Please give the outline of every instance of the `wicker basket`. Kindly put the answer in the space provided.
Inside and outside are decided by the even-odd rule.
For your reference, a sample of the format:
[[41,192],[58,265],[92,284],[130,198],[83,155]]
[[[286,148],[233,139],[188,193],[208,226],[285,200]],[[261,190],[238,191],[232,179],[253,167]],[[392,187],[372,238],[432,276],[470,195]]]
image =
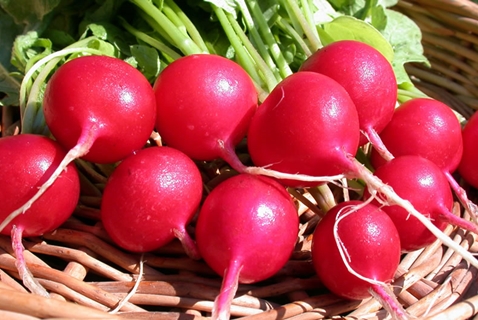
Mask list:
[[[179,243],[174,242],[158,251],[143,256],[144,265],[140,265],[141,256],[124,252],[113,245],[101,226],[98,210],[103,186],[109,173],[108,167],[98,167],[78,160],[82,178],[82,197],[73,217],[59,229],[40,238],[24,239],[26,261],[32,273],[51,294],[52,300],[30,294],[19,284],[10,238],[0,235],[0,319],[77,318],[103,319],[118,318],[153,319],[202,319],[209,315],[222,280],[202,261],[193,261],[186,257]],[[478,108],[478,55],[475,51],[478,45],[478,4],[465,0],[408,0],[399,2],[395,8],[412,18],[422,30],[425,52],[431,63],[431,68],[408,64],[407,69],[419,89],[431,96],[443,101],[467,118]],[[264,319],[383,319],[388,315],[376,300],[346,301],[327,292],[315,277],[310,258],[310,236],[318,220],[316,198],[303,190],[295,190],[291,193],[298,199],[301,222],[300,234],[296,250],[285,267],[272,279],[253,285],[241,285],[231,308],[232,318]],[[441,243],[436,242],[425,249],[407,254],[403,258],[394,280],[395,295],[410,314],[422,319],[471,319],[478,313],[478,293],[477,270]],[[205,180],[211,188],[229,174],[222,162],[209,163],[202,168]],[[478,251],[476,236],[450,227],[445,230],[454,241],[473,253]],[[456,214],[462,213],[458,204],[454,208]]]

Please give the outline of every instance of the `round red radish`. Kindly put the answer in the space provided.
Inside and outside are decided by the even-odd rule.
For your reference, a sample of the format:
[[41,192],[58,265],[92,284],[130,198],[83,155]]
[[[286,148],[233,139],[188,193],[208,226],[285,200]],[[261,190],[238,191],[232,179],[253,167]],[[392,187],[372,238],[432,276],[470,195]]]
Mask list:
[[[459,218],[451,213],[453,202],[453,194],[447,179],[439,167],[429,160],[420,156],[412,155],[398,156],[377,169],[374,173],[379,178],[385,183],[391,186],[398,195],[411,202],[416,209],[431,220],[439,229],[443,230],[449,222],[454,223]],[[423,248],[436,240],[436,238],[423,224],[401,207],[396,205],[386,205],[381,208],[392,218],[398,230],[400,236],[402,251],[406,252]],[[371,195],[365,190],[365,199]],[[374,204],[379,205],[374,199]]]
[[[313,234],[312,246],[311,250],[313,264],[318,276],[327,288],[335,294],[348,299],[360,300],[371,296],[370,290],[375,286],[349,271],[344,262],[344,258],[353,270],[361,276],[375,281],[388,283],[392,280],[400,262],[400,239],[396,228],[389,216],[378,207],[372,204],[366,204],[361,201],[347,201],[341,203],[329,210],[317,226]],[[343,255],[341,255],[334,230],[339,238]]]
[[194,258],[198,258],[197,251],[194,243],[186,231],[186,227],[198,209],[202,196],[202,181],[200,173],[194,162],[182,152],[169,147],[151,147],[142,150],[122,161],[115,169],[109,178],[104,191],[101,206],[101,218],[105,229],[115,243],[126,250],[137,252],[148,252],[159,248],[171,241],[176,237],[182,242],[187,253]]
[[94,141],[82,158],[95,163],[113,163],[121,160],[144,146],[154,129],[156,110],[154,94],[151,85],[142,73],[121,59],[105,56],[83,56],[72,60],[61,66],[53,75],[47,84],[43,101],[46,124],[53,135],[65,149],[71,149],[91,135]]
[[29,134],[18,135],[0,138],[0,218],[2,222],[0,228],[1,233],[12,237],[12,245],[16,258],[16,268],[25,286],[33,293],[44,296],[49,296],[48,292],[39,284],[28,269],[23,254],[22,236],[38,236],[56,229],[71,216],[77,204],[80,194],[80,185],[78,171],[73,163],[68,164],[51,186],[34,202],[24,207],[18,216],[12,216],[11,212],[25,204],[38,190],[59,166],[66,153],[56,141],[44,136]]
[[240,174],[226,180],[213,189],[206,199],[200,211],[196,227],[196,241],[201,255],[209,266],[220,275],[224,277],[221,293],[216,299],[213,317],[219,315],[228,318],[230,302],[237,289],[237,283],[254,283],[271,277],[288,261],[297,240],[299,222],[296,207],[284,187],[271,178],[247,174]]
[[[398,107],[395,111],[391,120],[385,128],[380,134],[382,141],[393,156],[397,157],[403,155],[419,155],[430,160],[440,167],[445,172],[454,172],[456,169],[461,159],[463,150],[463,145],[461,133],[461,126],[457,118],[451,109],[446,105],[438,100],[427,98],[416,98],[407,101]],[[371,156],[372,165],[377,168],[387,162],[373,149]]]
[[392,118],[397,99],[397,81],[391,64],[377,49],[365,43],[354,40],[341,40],[329,44],[312,54],[300,67],[300,71],[312,71],[321,73],[334,79],[346,89],[353,101],[357,109],[359,118],[360,128],[368,137],[361,135],[360,146],[366,143],[371,139],[373,144],[378,135]]
[[[248,147],[251,158],[255,165],[291,174],[299,173],[314,176],[330,176],[352,171],[349,161],[345,158],[345,154],[355,154],[358,148],[359,138],[359,124],[357,112],[355,106],[344,88],[334,80],[324,75],[314,72],[303,71],[293,74],[279,83],[264,101],[252,119],[248,133]],[[280,180],[285,184],[292,186],[307,186],[318,184],[291,180]]]
[[242,167],[234,153],[234,147],[244,138],[251,118],[257,108],[258,98],[257,92],[250,77],[239,64],[221,56],[209,54],[193,54],[176,60],[167,66],[159,75],[154,85],[157,107],[156,129],[166,144],[179,150],[196,160],[212,160],[220,157],[230,163],[234,168]]
[[458,168],[458,171],[463,179],[469,184],[475,188],[478,188],[478,113],[474,113],[470,118],[464,127],[462,132],[463,144],[463,153],[461,161]]
[[[47,137],[30,134],[22,134],[14,136],[0,138],[0,218],[3,222],[11,212],[21,206],[36,193],[38,189],[58,166],[66,153],[58,143]],[[24,213],[15,218],[2,229],[0,233],[9,235],[13,225],[22,230],[23,236],[39,236],[46,232],[53,231],[69,218],[76,206],[80,195],[79,178],[75,165],[70,163],[51,187]]]

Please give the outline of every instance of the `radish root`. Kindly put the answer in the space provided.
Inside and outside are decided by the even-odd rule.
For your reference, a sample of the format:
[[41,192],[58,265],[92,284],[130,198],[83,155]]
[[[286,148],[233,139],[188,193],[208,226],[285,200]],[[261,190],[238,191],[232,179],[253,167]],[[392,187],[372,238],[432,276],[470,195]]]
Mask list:
[[387,148],[384,144],[379,135],[375,130],[371,129],[367,131],[365,131],[361,130],[361,132],[371,144],[373,147],[380,155],[382,157],[387,161],[391,161],[394,157]]
[[392,319],[401,320],[406,320],[411,319],[417,317],[412,317],[407,313],[403,307],[398,301],[396,297],[390,288],[385,284],[381,285],[379,284],[377,285],[373,285],[369,291],[374,298],[378,301],[391,316]]
[[466,192],[457,182],[449,172],[445,172],[445,175],[452,189],[455,193],[458,199],[463,206],[466,211],[470,214],[470,216],[475,223],[476,225],[478,222],[478,206],[468,199]]
[[346,247],[343,242],[342,242],[338,233],[338,226],[341,221],[345,218],[366,206],[371,202],[373,198],[371,197],[359,205],[349,205],[342,208],[337,215],[333,230],[334,238],[341,257],[348,271],[355,276],[360,279],[373,285],[385,285],[383,282],[366,277],[362,275],[355,271],[349,263],[351,260]]
[[230,308],[233,299],[237,291],[238,287],[239,277],[242,266],[238,260],[232,260],[230,266],[226,269],[223,281],[219,295],[215,299],[213,308],[212,313],[212,320],[230,320]]
[[140,258],[139,265],[139,271],[138,278],[130,292],[126,295],[124,299],[121,300],[118,304],[113,310],[109,311],[109,313],[114,314],[120,311],[121,309],[137,291],[139,287],[143,274],[144,264],[144,253],[142,253]]
[[201,256],[194,241],[184,229],[180,229],[175,228],[173,231],[174,236],[180,241],[186,253],[190,258],[194,260],[198,260],[201,259]]
[[366,282],[370,283],[371,286],[369,291],[374,298],[378,300],[385,309],[392,317],[393,319],[402,320],[406,320],[410,318],[386,283],[363,276],[353,269],[349,262],[351,261],[350,257],[344,244],[341,240],[338,231],[338,225],[340,221],[364,207],[368,205],[375,197],[371,197],[359,205],[351,205],[343,207],[336,216],[336,222],[335,220],[333,231],[336,244],[344,264],[349,272],[358,278]]
[[23,229],[13,226],[11,231],[12,245],[16,258],[15,265],[24,285],[33,293],[45,297],[50,297],[50,296],[46,289],[36,280],[31,272],[28,268],[25,261],[24,256],[24,251],[25,249],[22,243],[22,237]]

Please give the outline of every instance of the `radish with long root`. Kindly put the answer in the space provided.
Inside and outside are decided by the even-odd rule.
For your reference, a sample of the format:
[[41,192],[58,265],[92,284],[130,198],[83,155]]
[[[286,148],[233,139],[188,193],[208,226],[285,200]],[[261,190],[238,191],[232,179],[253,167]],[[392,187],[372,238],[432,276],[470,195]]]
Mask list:
[[21,279],[26,287],[32,292],[44,296],[49,296],[48,292],[36,281],[26,266],[23,254],[22,236],[30,237],[40,236],[45,233],[53,231],[69,218],[76,206],[80,195],[79,175],[75,166],[72,162],[66,167],[47,191],[27,210],[22,215],[12,218],[9,214],[14,210],[22,205],[36,193],[38,188],[42,185],[59,166],[66,153],[58,143],[48,137],[31,134],[22,134],[0,138],[0,217],[5,225],[1,233],[7,235],[11,235],[12,243],[16,257],[16,266]]
[[[252,119],[248,133],[248,148],[253,163],[258,166],[265,167],[269,170],[293,174],[299,173],[314,176],[332,176],[344,174],[344,167],[349,168],[348,162],[343,154],[355,154],[359,147],[359,139],[360,135],[358,114],[354,104],[347,92],[339,83],[327,76],[312,71],[301,71],[286,78],[273,90],[261,105]],[[288,186],[300,187],[317,185],[316,181],[309,182],[300,180],[282,179],[282,183]],[[251,167],[247,171],[251,173],[267,174],[264,169]]]
[[[452,213],[453,200],[453,194],[447,179],[440,168],[430,160],[416,155],[397,156],[379,168],[373,173],[385,183],[393,188],[399,196],[411,202],[414,207],[429,218],[441,231],[449,224],[477,233],[478,229],[475,224]],[[402,251],[405,252],[417,250],[426,247],[436,240],[435,236],[421,223],[400,206],[393,205],[391,206],[385,205],[380,208],[391,217],[397,227],[400,235]],[[380,194],[377,194],[375,204],[379,205]],[[367,198],[371,196],[366,189],[363,196]]]
[[399,205],[416,218],[439,239],[446,245],[453,249],[474,266],[478,266],[478,262],[471,253],[455,243],[438,228],[426,217],[414,208],[410,202],[397,195],[392,188],[384,183],[355,158],[358,147],[360,131],[358,121],[358,116],[351,101],[344,98],[344,94],[336,87],[341,87],[337,82],[319,73],[302,71],[288,77],[279,84],[264,101],[252,119],[248,133],[248,146],[252,161],[258,167],[247,167],[246,172],[271,176],[280,179],[282,183],[288,184],[290,180],[294,186],[303,183],[322,183],[328,179],[337,182],[337,177],[363,180],[372,194],[379,192],[390,205]]
[[[154,93],[151,85],[142,73],[121,59],[105,56],[82,56],[71,60],[59,67],[48,82],[45,90],[43,104],[45,120],[50,131],[55,138],[68,152],[60,164],[34,195],[10,214],[9,219],[13,218],[25,211],[50,187],[66,167],[73,161],[78,158],[97,163],[113,163],[121,160],[143,147],[147,142],[154,128],[156,109]],[[0,225],[0,231],[5,227],[6,221]]]
[[183,153],[175,149],[163,146],[164,147],[151,147],[143,149],[123,160],[115,169],[107,181],[101,203],[101,220],[108,234],[116,244],[127,250],[135,252],[148,252],[159,248],[176,238],[180,240],[187,254],[194,259],[199,259],[199,255],[195,244],[187,232],[186,227],[198,210],[203,190],[201,175],[195,163]]
[[[468,199],[466,192],[458,183],[452,175],[456,170],[461,160],[463,153],[463,141],[460,122],[450,107],[440,101],[429,98],[415,98],[405,102],[396,109],[391,120],[380,134],[381,139],[391,154],[395,157],[403,155],[419,155],[430,160],[442,169],[458,199],[476,223],[478,219],[478,207]],[[374,167],[378,168],[389,160],[384,158],[376,151],[372,149],[371,162]]]
[[369,142],[378,150],[386,155],[388,151],[381,141],[379,134],[392,118],[397,102],[397,81],[391,64],[382,53],[370,45],[356,40],[342,40],[328,44],[315,52],[300,66],[300,71],[311,71],[323,74],[335,80],[345,88],[357,108],[361,133],[360,144],[361,146]]
[[388,215],[377,206],[367,202],[354,200],[342,202],[330,209],[317,225],[313,234],[311,251],[314,268],[319,278],[330,291],[346,299],[361,300],[373,296],[377,298],[394,319],[407,319],[408,316],[401,305],[397,301],[389,287],[400,262],[401,251],[399,234],[393,222]]
[[254,283],[271,277],[283,267],[290,257],[298,237],[299,220],[296,207],[291,198],[284,187],[273,179],[267,177],[245,174],[239,174],[224,181],[214,188],[207,197],[199,213],[196,228],[196,239],[199,251],[206,262],[214,271],[223,276],[223,281],[219,295],[215,298],[212,319],[229,319],[231,302],[237,291],[239,283]]

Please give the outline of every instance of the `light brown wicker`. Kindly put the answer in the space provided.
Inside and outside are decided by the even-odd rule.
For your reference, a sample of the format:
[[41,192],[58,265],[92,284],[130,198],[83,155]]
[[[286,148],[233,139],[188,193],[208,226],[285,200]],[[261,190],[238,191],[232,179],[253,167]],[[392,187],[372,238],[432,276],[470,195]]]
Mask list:
[[[209,315],[222,280],[205,263],[188,259],[179,244],[174,242],[159,250],[143,256],[124,252],[111,243],[101,226],[98,207],[109,169],[78,161],[83,180],[82,197],[73,217],[59,229],[40,238],[24,239],[26,261],[33,274],[51,294],[51,300],[30,294],[17,280],[14,255],[9,237],[0,236],[0,319],[122,319],[204,319]],[[427,94],[445,102],[467,118],[478,108],[478,4],[465,0],[401,0],[394,9],[403,12],[414,20],[422,30],[425,52],[431,63],[431,68],[418,65],[408,65],[407,69],[418,87]],[[272,279],[253,285],[241,285],[231,308],[231,317],[251,320],[282,319],[300,320],[313,319],[384,319],[388,315],[376,300],[346,301],[327,292],[316,278],[310,260],[311,234],[320,216],[317,196],[302,190],[292,190],[292,194],[297,197],[301,222],[301,230],[296,250],[285,267]],[[406,254],[402,260],[394,281],[394,291],[399,301],[411,315],[424,319],[472,319],[478,312],[478,291],[477,270],[448,248],[436,242],[423,250]],[[449,226],[446,231],[454,241],[473,253],[478,251],[477,236]],[[210,164],[201,169],[209,188],[215,185],[229,173],[219,162]],[[454,210],[455,214],[463,214],[458,203]],[[134,294],[127,298],[135,285]],[[142,274],[140,261],[144,261]],[[476,190],[470,190],[472,195],[476,195]],[[120,311],[114,310],[121,303]],[[335,196],[342,197],[338,191]]]

